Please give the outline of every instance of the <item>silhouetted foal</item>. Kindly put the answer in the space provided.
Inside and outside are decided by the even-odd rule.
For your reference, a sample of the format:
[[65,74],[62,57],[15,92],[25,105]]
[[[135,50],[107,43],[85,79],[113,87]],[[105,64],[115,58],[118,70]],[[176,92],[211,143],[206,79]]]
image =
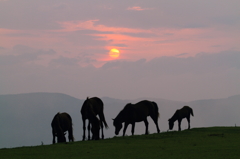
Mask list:
[[169,129],[172,130],[174,125],[174,123],[177,119],[178,121],[178,131],[181,131],[181,122],[183,118],[186,118],[188,122],[188,129],[190,129],[190,115],[194,116],[192,108],[191,108],[188,106],[184,106],[184,107],[178,110],[176,110],[176,111],[172,117],[173,118],[171,118],[167,121],[169,121]]

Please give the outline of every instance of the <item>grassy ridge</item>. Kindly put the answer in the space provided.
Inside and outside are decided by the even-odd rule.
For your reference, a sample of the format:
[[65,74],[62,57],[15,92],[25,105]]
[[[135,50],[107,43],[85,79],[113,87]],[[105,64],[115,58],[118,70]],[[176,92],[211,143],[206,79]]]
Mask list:
[[64,158],[79,158],[83,159],[88,158],[120,159],[135,158],[143,159],[150,158],[195,158],[193,159],[202,158],[239,158],[240,154],[240,127],[213,127],[211,128],[196,128],[179,132],[166,132],[158,134],[132,136],[126,137],[114,137],[114,138],[96,141],[88,141],[63,144],[48,145],[31,147],[24,147],[8,149],[0,149],[0,158],[25,158],[23,159],[32,158],[55,158],[59,159]]

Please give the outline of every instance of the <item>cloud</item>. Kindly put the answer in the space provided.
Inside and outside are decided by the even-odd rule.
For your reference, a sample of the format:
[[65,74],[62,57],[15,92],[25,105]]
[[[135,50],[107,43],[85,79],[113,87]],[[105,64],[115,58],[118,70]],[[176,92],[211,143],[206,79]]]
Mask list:
[[118,33],[143,33],[141,32],[149,33],[150,31],[142,29],[127,28],[121,27],[109,27],[104,25],[96,24],[96,23],[100,21],[98,19],[94,20],[90,20],[82,22],[80,21],[72,21],[58,22],[64,29],[60,31],[69,31],[86,30],[93,30],[101,32]]
[[7,64],[8,66],[15,65],[24,65],[28,63],[32,63],[36,62],[40,60],[42,56],[51,56],[56,54],[56,52],[55,51],[51,49],[47,50],[41,50],[43,49],[38,50],[24,45],[17,45],[10,49],[4,49],[2,54],[0,56],[0,65],[6,66]]
[[196,74],[203,74],[207,73],[220,72],[224,70],[233,69],[240,69],[240,65],[238,61],[240,61],[240,52],[232,51],[226,51],[222,52],[213,54],[205,53],[200,53],[193,57],[180,57],[186,54],[181,54],[181,56],[172,57],[173,56],[168,56],[158,57],[151,60],[142,59],[135,62],[127,61],[116,61],[108,62],[101,67],[103,69],[127,69],[129,70],[134,69],[134,71],[132,72],[138,73],[142,72],[142,74],[150,72],[152,74],[164,75],[169,74],[175,75],[180,74],[189,74],[187,73]]
[[79,64],[77,63],[81,60],[74,58],[61,57],[63,56],[60,57],[56,59],[51,60],[51,63],[50,61],[49,65],[60,66],[75,66]]
[[189,54],[187,53],[182,53],[175,56],[180,57],[189,56]]
[[139,11],[148,10],[152,10],[154,8],[143,8],[139,6],[134,6],[132,7],[128,7],[127,10]]
[[56,53],[55,51],[50,49],[51,50],[46,51],[44,50],[37,50],[33,48],[23,45],[15,45],[13,48],[13,54],[17,54],[21,55],[28,54],[35,54],[36,56],[43,55],[52,55]]
[[0,94],[22,93],[33,92],[55,92],[64,93],[81,98],[88,96],[106,96],[123,99],[132,99],[142,97],[154,97],[161,98],[184,101],[199,99],[226,97],[240,93],[239,78],[240,80],[240,52],[228,51],[213,54],[205,53],[200,53],[196,56],[184,58],[180,57],[172,57],[168,56],[155,58],[151,60],[142,59],[134,61],[120,60],[107,62],[101,67],[97,68],[90,65],[82,66],[77,64],[83,60],[92,60],[90,56],[76,58],[66,57],[60,57],[52,60],[50,65],[46,66],[38,65],[34,63],[26,64],[20,60],[18,56],[1,56],[0,61],[1,65],[7,65],[10,67],[0,67],[1,76],[1,80],[4,85],[0,91]]

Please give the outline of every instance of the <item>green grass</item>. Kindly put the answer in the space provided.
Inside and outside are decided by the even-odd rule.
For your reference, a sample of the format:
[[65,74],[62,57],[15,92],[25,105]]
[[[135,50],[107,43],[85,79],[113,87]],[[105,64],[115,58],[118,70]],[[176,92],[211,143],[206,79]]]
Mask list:
[[16,159],[21,158],[25,159],[30,158],[38,159],[39,158],[55,158],[59,159],[64,158],[79,158],[83,159],[87,158],[112,159],[125,159],[129,158],[133,159],[176,158],[178,159],[183,158],[185,159],[190,158],[196,159],[209,158],[240,158],[240,127],[213,127],[211,128],[196,128],[179,132],[166,132],[158,134],[144,135],[140,135],[125,137],[114,137],[114,138],[96,141],[81,141],[72,143],[49,145],[30,147],[23,147],[8,149],[0,149],[0,158],[14,158]]

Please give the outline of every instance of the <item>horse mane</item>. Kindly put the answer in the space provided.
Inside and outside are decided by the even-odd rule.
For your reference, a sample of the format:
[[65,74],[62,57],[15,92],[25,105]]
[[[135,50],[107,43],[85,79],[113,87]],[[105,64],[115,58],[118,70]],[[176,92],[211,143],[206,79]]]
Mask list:
[[129,107],[133,104],[130,103],[126,104],[126,106],[122,109],[114,120],[121,120],[121,123],[124,117],[125,116],[127,115],[125,115],[129,109]]

